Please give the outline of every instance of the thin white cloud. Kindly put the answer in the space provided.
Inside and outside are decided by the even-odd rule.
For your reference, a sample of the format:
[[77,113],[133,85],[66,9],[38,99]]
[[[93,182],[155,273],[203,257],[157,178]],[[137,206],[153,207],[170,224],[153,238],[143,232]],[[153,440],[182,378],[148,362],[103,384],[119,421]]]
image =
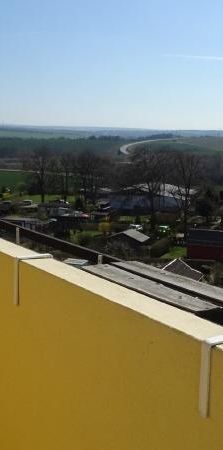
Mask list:
[[9,37],[16,38],[34,36],[38,36],[42,34],[53,34],[53,32],[45,30],[40,30],[32,31],[34,30],[16,31],[8,31],[10,32],[2,31],[0,29],[0,37]]
[[178,54],[165,54],[162,56],[170,58],[188,59],[196,60],[213,61],[223,61],[223,56],[216,56],[200,55],[196,55]]

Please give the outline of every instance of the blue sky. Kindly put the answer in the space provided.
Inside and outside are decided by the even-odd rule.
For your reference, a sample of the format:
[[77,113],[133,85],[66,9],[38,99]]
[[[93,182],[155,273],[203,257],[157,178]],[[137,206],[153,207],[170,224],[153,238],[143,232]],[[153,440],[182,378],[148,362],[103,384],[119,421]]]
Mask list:
[[0,79],[0,123],[77,126],[99,126],[149,128],[219,129],[223,128],[223,2],[219,0],[189,0],[185,1],[173,0],[69,0],[2,0],[0,18],[0,56],[1,60]]

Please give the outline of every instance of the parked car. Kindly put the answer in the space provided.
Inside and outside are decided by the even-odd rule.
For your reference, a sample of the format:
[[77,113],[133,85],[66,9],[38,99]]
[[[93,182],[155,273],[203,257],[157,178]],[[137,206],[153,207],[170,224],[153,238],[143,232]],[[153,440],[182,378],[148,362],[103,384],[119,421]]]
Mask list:
[[33,205],[33,201],[29,199],[25,199],[27,200],[22,200],[20,204],[20,206],[24,207],[28,206],[32,206]]
[[171,229],[169,225],[159,225],[158,228],[158,233],[160,236],[164,236],[169,234]]
[[12,206],[12,201],[7,200],[3,200],[1,203],[1,205],[8,206]]
[[7,200],[7,201],[5,200],[0,202],[0,215],[4,215],[7,214],[12,211],[12,207],[13,207],[12,201]]
[[133,229],[137,231],[143,231],[143,226],[140,224],[130,224],[129,227],[129,229]]

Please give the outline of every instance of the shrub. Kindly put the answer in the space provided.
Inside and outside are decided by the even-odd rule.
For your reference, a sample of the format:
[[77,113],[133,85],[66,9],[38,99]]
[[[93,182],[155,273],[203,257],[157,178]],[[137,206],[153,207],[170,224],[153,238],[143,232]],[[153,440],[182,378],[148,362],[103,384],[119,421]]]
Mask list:
[[81,229],[84,231],[97,231],[98,229],[98,224],[96,223],[81,223]]
[[175,224],[178,217],[178,215],[174,213],[163,213],[160,212],[156,213],[156,223],[159,225],[173,225]]
[[75,202],[75,209],[79,210],[83,209],[84,206],[83,203],[82,199],[79,197],[78,197]]
[[127,229],[128,227],[128,225],[124,223],[116,222],[112,222],[111,225],[111,231],[116,233],[121,232]]
[[98,226],[99,233],[100,232],[104,234],[106,234],[110,232],[111,228],[111,224],[108,222],[100,222]]
[[135,224],[141,224],[141,218],[138,214],[135,218]]
[[150,252],[151,257],[159,257],[168,252],[171,245],[171,240],[168,238],[163,238],[154,243],[151,247]]
[[77,235],[77,244],[84,247],[88,246],[91,240],[91,238],[87,232],[83,232]]

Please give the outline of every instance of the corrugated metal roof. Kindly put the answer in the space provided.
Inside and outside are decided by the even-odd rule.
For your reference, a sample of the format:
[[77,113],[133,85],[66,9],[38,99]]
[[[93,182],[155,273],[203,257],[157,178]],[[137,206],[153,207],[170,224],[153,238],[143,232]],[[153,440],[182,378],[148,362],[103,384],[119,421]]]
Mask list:
[[188,281],[185,277],[168,272],[144,263],[137,261],[119,261],[112,264],[123,269],[146,278],[158,282],[175,289],[192,295],[196,294],[196,297],[203,298],[210,300],[223,305],[223,289],[218,287],[201,282],[199,282],[192,280]]
[[124,231],[120,234],[124,234],[124,235],[129,237],[129,238],[133,239],[138,242],[142,243],[147,242],[150,238],[146,235],[140,232],[133,229],[129,229]]
[[192,268],[186,263],[180,259],[175,259],[163,267],[162,270],[165,270],[172,273],[186,277],[194,280],[199,281],[203,278],[203,274],[199,271],[196,270]]
[[127,229],[127,230],[113,234],[109,236],[108,237],[109,240],[114,238],[119,237],[125,236],[139,243],[145,243],[149,241],[150,239],[150,237],[140,232],[133,229]]
[[223,231],[219,230],[198,229],[190,229],[188,233],[188,237],[187,242],[190,244],[196,244],[201,245],[199,244],[210,245],[219,245],[223,246]]
[[[162,282],[162,278],[164,275],[164,271],[156,268],[156,277],[152,280],[149,276],[146,276],[144,271],[140,269],[140,263],[134,262],[118,262],[120,263],[108,264],[100,264],[92,266],[87,266],[83,267],[83,270],[120,285],[145,295],[149,297],[149,301],[151,302],[153,298],[168,304],[205,318],[216,323],[223,323],[222,295],[220,295],[220,303],[213,297],[210,301],[201,295],[197,295],[202,284],[192,280],[191,281],[196,287],[196,289],[191,289],[191,292],[185,292],[184,286],[181,286],[181,279],[185,280],[185,278],[165,272],[166,277],[164,282]],[[168,287],[166,278],[170,278]],[[143,268],[146,265],[142,264]],[[190,283],[186,282],[188,286]],[[134,264],[137,263],[138,267]],[[176,283],[174,282],[176,278]]]

